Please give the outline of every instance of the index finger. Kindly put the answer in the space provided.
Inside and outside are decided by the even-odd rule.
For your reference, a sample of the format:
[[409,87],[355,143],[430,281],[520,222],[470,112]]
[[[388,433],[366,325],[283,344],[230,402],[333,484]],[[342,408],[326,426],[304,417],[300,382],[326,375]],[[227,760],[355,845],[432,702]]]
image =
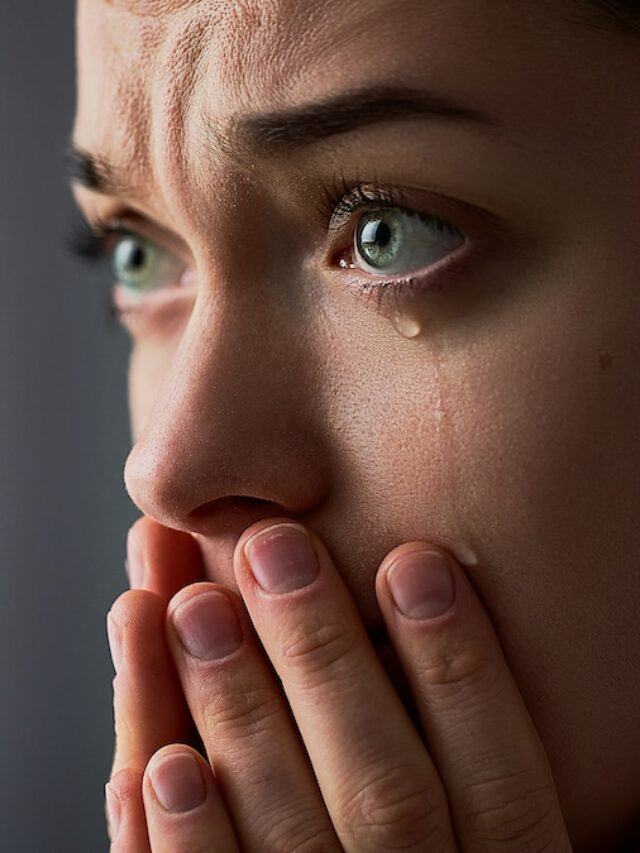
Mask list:
[[570,845],[548,759],[526,705],[510,671],[491,621],[463,570],[447,553],[426,543],[408,543],[395,550],[385,559],[376,579],[378,599],[390,635],[412,690],[431,752],[444,783],[458,839],[463,850],[485,853],[498,849],[515,853],[535,848],[569,853]]
[[194,739],[194,729],[175,668],[166,645],[164,626],[166,607],[158,596],[144,590],[132,590],[122,594],[113,605],[108,618],[109,633],[116,674],[114,681],[114,711],[116,735],[116,746],[112,775],[125,768],[143,771],[150,758],[160,747],[172,742],[188,742]]
[[145,589],[158,595],[165,605],[181,588],[204,578],[205,573],[199,545],[190,534],[165,527],[147,516],[142,516],[130,528],[127,538],[127,572],[132,589]]

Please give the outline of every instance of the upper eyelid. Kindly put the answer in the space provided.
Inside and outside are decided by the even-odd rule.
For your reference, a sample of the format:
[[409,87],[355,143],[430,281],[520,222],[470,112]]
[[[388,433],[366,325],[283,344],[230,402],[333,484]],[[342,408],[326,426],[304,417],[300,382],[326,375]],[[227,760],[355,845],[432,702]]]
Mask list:
[[116,217],[103,218],[99,216],[92,217],[87,215],[81,208],[79,226],[85,233],[87,237],[91,237],[97,240],[101,240],[106,239],[112,236],[129,235],[152,242],[157,242],[142,231]]
[[413,212],[412,208],[395,202],[391,199],[381,197],[368,199],[357,200],[353,197],[353,204],[346,199],[341,200],[336,206],[327,226],[329,233],[333,233],[341,230],[345,221],[359,211],[368,209],[379,208],[393,208],[402,210],[405,212]]
[[193,257],[188,245],[178,234],[141,212],[131,208],[123,208],[107,214],[91,214],[78,204],[80,214],[85,224],[97,238],[114,234],[126,234],[143,239],[157,247],[174,255],[188,265],[193,264]]
[[[454,227],[461,234],[468,234],[467,229],[459,227],[455,217],[438,212],[438,193],[434,203],[429,203],[433,193],[428,193],[429,202],[425,204],[415,203],[414,193],[424,194],[425,190],[392,185],[374,175],[367,180],[361,180],[357,175],[355,180],[348,182],[345,178],[334,175],[333,184],[325,184],[321,208],[328,236],[335,239],[335,235],[343,231],[346,223],[358,210],[376,207],[393,208],[428,219],[437,220]],[[91,216],[79,206],[83,219],[97,238],[126,234],[146,240],[161,249],[172,253],[190,267],[194,262],[193,255],[186,242],[142,213],[131,209],[104,216]]]
[[[375,209],[381,208],[398,210],[406,214],[420,217],[423,221],[442,224],[458,233],[463,237],[467,237],[467,231],[457,225],[453,219],[439,214],[432,210],[421,209],[421,205],[413,204],[407,191],[400,188],[389,187],[366,184],[361,184],[356,186],[338,201],[328,225],[329,235],[336,235],[344,229],[345,225],[358,210]],[[339,210],[342,204],[344,209]]]
[[366,182],[358,180],[351,185],[342,177],[339,183],[335,177],[331,188],[325,186],[324,195],[323,212],[327,219],[329,233],[340,229],[340,225],[334,226],[334,222],[338,219],[345,219],[358,210],[368,206],[376,205],[388,207],[397,207],[408,211],[412,210],[405,193],[402,189],[384,185],[375,181]]

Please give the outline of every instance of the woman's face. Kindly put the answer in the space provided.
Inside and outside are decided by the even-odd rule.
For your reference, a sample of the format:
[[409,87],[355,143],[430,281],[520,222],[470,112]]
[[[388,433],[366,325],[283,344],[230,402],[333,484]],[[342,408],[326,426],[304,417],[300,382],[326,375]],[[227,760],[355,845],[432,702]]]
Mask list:
[[141,511],[167,526],[190,531],[199,541],[210,578],[233,587],[231,555],[238,537],[254,520],[273,516],[299,517],[324,539],[373,634],[381,626],[372,579],[384,554],[402,542],[424,538],[457,554],[484,601],[549,754],[568,825],[580,834],[633,814],[638,750],[638,652],[640,456],[640,287],[640,145],[640,48],[627,39],[572,20],[572,4],[417,0],[237,0],[79,0],[79,106],[74,136],[77,147],[99,159],[76,196],[91,222],[116,220],[154,245],[118,238],[119,267],[133,278],[115,294],[133,343],[129,380],[134,445],[125,467],[126,487]]

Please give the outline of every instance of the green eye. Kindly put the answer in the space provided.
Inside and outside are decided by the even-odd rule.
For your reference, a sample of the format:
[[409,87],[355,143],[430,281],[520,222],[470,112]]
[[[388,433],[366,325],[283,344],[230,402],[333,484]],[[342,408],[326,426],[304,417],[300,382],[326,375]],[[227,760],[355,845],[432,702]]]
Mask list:
[[181,262],[170,253],[150,241],[132,234],[123,234],[118,239],[112,253],[112,269],[117,282],[129,290],[139,293],[155,290],[178,284],[183,268]]
[[398,209],[390,208],[366,213],[361,217],[354,239],[354,256],[358,266],[368,272],[379,274],[407,274],[416,272],[435,263],[465,243],[464,235],[453,226],[436,218],[427,218]]

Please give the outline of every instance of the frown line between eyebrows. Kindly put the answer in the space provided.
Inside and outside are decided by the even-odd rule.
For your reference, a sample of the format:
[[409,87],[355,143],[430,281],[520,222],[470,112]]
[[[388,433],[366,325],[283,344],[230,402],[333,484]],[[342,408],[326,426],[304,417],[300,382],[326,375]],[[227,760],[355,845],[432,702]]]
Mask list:
[[[480,128],[503,131],[504,127],[489,115],[441,94],[413,89],[383,86],[373,86],[342,93],[327,99],[267,113],[233,117],[226,122],[210,120],[206,129],[208,149],[231,156],[281,154],[374,124],[403,121],[420,118],[433,121],[462,123]],[[67,172],[71,181],[102,194],[113,196],[132,196],[132,189],[123,171],[99,154],[90,152],[72,142],[67,157]]]

